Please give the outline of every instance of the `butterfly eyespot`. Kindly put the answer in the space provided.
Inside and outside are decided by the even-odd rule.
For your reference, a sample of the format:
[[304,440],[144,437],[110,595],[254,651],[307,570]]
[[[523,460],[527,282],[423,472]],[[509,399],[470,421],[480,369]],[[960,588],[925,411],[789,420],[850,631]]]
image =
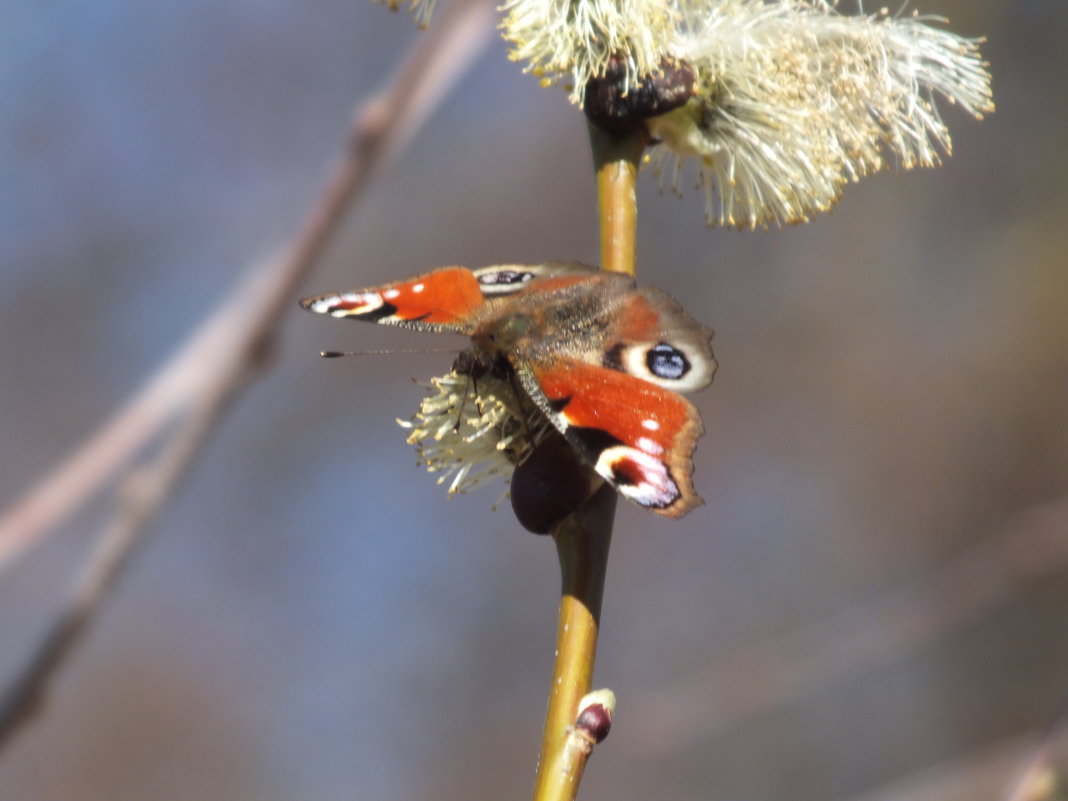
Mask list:
[[682,347],[664,342],[617,343],[603,353],[601,359],[602,366],[632,375],[673,391],[682,392],[697,389],[710,383],[715,367],[715,362],[711,355],[691,346]]
[[666,343],[660,343],[650,348],[646,353],[646,365],[651,373],[658,378],[673,380],[679,380],[691,370],[690,362],[682,351]]

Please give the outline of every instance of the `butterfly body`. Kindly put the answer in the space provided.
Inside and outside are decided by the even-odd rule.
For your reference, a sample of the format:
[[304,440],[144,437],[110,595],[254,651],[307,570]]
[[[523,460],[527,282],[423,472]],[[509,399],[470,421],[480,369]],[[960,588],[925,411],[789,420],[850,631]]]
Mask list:
[[320,313],[418,329],[463,334],[471,338],[471,348],[457,361],[457,370],[477,376],[480,371],[509,373],[531,402],[594,469],[628,499],[666,516],[678,517],[701,502],[692,486],[692,453],[703,428],[695,408],[677,393],[710,384],[716,366],[710,345],[712,331],[696,322],[669,296],[652,288],[638,288],[631,277],[576,263],[548,263],[539,265],[502,265],[477,269],[447,267],[407,280],[361,291],[321,295],[302,300],[302,307]]

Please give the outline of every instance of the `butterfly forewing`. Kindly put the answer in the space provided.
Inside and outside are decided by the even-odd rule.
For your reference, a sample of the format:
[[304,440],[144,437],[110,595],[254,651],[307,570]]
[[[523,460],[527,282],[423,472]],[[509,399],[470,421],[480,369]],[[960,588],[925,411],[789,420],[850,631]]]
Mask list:
[[543,292],[561,278],[566,283],[577,283],[602,273],[599,268],[578,262],[548,262],[537,265],[498,265],[476,269],[472,271],[486,298],[502,297],[527,292],[535,294]]
[[484,303],[482,291],[472,271],[462,267],[447,267],[407,280],[379,287],[349,292],[331,293],[305,298],[300,303],[305,309],[339,318],[349,318],[426,330],[471,333],[473,329],[473,316]]

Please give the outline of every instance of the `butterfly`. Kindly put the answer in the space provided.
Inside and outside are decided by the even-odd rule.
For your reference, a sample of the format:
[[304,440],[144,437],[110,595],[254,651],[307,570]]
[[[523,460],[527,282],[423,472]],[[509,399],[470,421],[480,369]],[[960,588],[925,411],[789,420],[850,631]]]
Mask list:
[[702,388],[711,382],[717,365],[711,347],[712,330],[694,321],[670,295],[653,288],[638,288],[633,277],[574,262],[551,262],[535,265],[499,265],[480,268],[445,267],[408,279],[368,289],[311,296],[300,301],[304,309],[338,318],[350,318],[420,330],[467,335],[472,342],[453,368],[476,378],[485,371],[508,377],[592,469],[628,500],[666,517],[680,517],[702,502],[692,484],[692,456],[703,427],[696,408],[678,393]]

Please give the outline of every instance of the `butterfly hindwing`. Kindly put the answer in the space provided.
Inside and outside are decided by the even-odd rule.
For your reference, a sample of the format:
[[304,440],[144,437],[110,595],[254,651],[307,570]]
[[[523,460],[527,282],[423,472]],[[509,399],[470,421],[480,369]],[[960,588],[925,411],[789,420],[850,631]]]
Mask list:
[[518,364],[516,372],[525,391],[582,457],[626,498],[667,517],[679,517],[702,503],[692,484],[692,455],[697,438],[704,432],[696,409],[679,394],[621,371],[577,361],[562,359],[548,365]]
[[711,382],[716,369],[716,362],[711,348],[712,330],[695,321],[668,295],[653,288],[643,288],[627,294],[620,302],[609,337],[604,344],[604,353],[594,355],[603,366],[624,372],[675,392],[687,392],[707,386]]

